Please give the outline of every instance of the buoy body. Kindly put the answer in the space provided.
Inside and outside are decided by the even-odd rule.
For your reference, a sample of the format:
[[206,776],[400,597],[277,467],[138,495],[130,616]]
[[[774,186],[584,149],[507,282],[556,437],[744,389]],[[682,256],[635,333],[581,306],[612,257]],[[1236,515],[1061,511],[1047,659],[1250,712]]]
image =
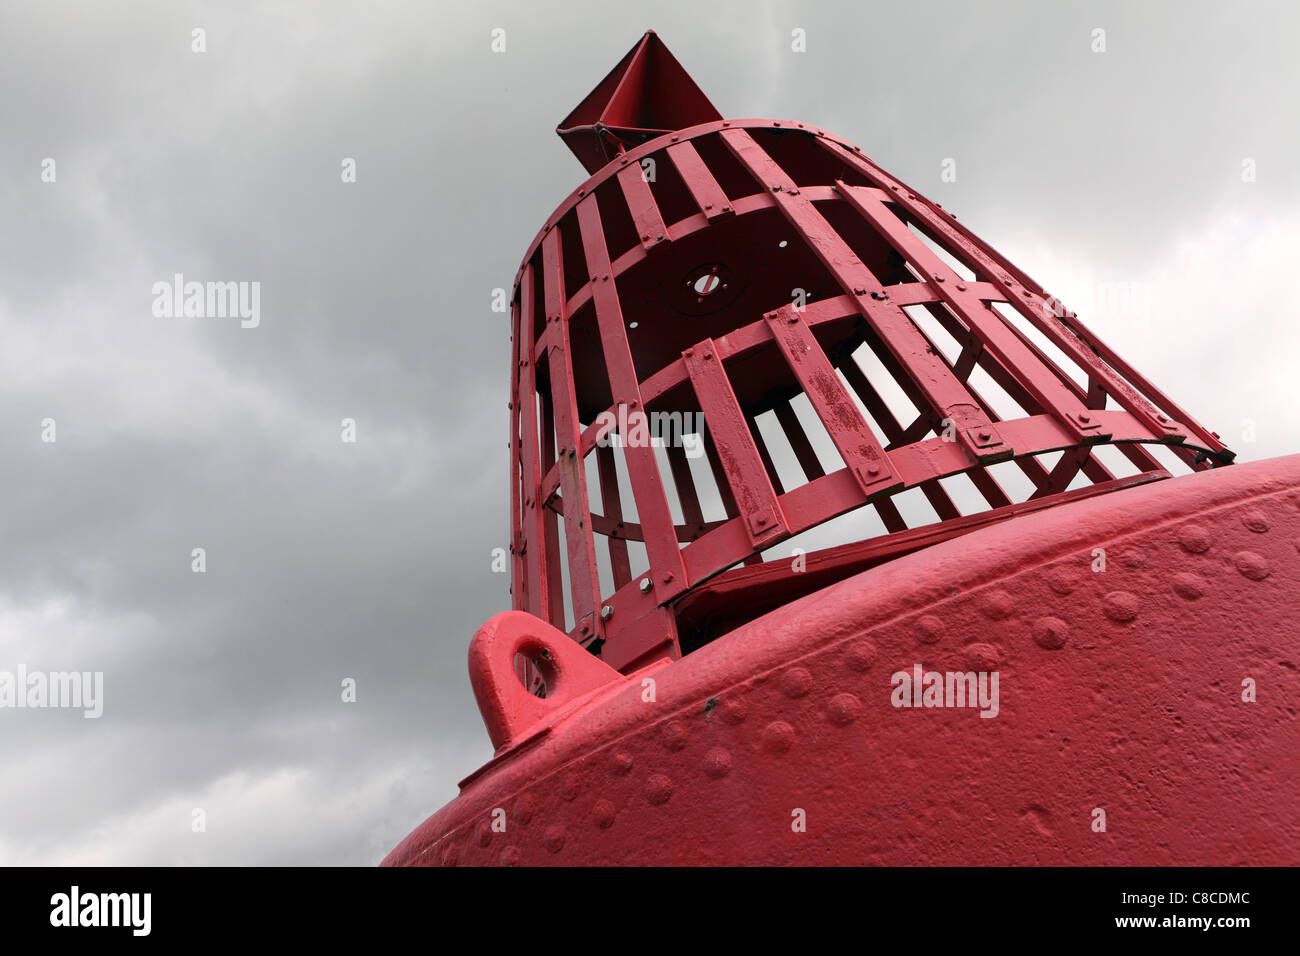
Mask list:
[[[462,794],[403,841],[384,862],[390,865],[760,864],[1013,865],[1300,865],[1300,817],[1295,800],[1300,744],[1289,704],[1300,692],[1297,634],[1286,612],[1300,601],[1300,455],[1132,489],[988,528],[868,571],[777,611],[670,665],[648,669],[643,679],[611,675],[605,691],[520,743],[463,785]],[[999,672],[997,717],[982,719],[980,707],[897,707],[894,675],[919,666],[928,673]],[[1108,553],[1107,571],[1092,571],[1097,547]],[[654,680],[654,701],[646,700],[644,679]],[[497,807],[505,829],[491,829]]]
[[1300,863],[1296,706],[1300,649],[1292,617],[1300,591],[1300,456],[1232,466],[1233,452],[1120,357],[1062,303],[943,210],[837,137],[799,122],[722,118],[654,35],[649,33],[558,129],[592,176],[553,213],[527,251],[513,291],[510,518],[513,610],[489,620],[470,643],[470,676],[496,756],[384,860],[389,865],[702,864],[999,864],[1184,865]]

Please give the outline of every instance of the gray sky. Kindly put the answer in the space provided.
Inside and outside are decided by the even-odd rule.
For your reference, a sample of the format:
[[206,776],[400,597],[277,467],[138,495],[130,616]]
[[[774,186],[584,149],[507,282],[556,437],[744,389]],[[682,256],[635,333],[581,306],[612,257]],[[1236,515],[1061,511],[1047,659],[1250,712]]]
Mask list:
[[[506,576],[490,572],[491,549],[506,543],[509,324],[489,306],[545,218],[585,176],[552,129],[648,28],[654,28],[725,116],[799,119],[840,134],[960,218],[1066,302],[1092,328],[1248,460],[1300,451],[1295,262],[1300,251],[1299,8],[1283,3],[531,3],[85,2],[9,0],[0,5],[0,423],[6,450],[0,461],[0,670],[103,670],[105,714],[0,708],[0,863],[374,864],[492,754],[468,685],[464,652],[474,628],[508,603]],[[151,287],[178,272],[188,279],[261,282],[261,325],[242,329],[237,318],[156,318]],[[357,420],[357,442],[340,441],[340,419]],[[357,703],[340,701],[342,678],[357,680]],[[356,158],[357,183],[340,182],[343,158]],[[190,571],[194,547],[206,549],[207,573]],[[495,27],[506,29],[506,53],[489,49]],[[193,28],[206,29],[206,53],[191,51]],[[806,30],[807,52],[791,51],[793,29]],[[1115,304],[1115,289],[1139,292],[1128,308]],[[45,418],[56,420],[57,442],[41,441]],[[41,182],[44,159],[56,160],[56,182]],[[193,809],[206,810],[206,832],[192,832]],[[944,159],[955,160],[956,182],[941,180]]]

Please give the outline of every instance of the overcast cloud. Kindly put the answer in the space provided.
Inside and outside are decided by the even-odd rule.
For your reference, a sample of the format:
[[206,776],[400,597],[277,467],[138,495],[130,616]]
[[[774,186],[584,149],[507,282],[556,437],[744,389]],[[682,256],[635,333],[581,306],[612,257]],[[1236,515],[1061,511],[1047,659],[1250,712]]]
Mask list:
[[[469,689],[464,652],[475,627],[508,604],[507,576],[490,573],[491,550],[506,543],[509,322],[489,308],[541,223],[586,175],[552,130],[648,27],[656,30],[725,116],[795,118],[848,137],[887,169],[945,206],[1080,313],[1080,318],[1248,460],[1300,451],[1296,261],[1300,253],[1299,8],[1283,3],[412,3],[90,2],[7,0],[0,6],[0,534],[0,669],[104,671],[103,718],[56,710],[0,710],[0,863],[374,864],[492,754]],[[189,279],[261,282],[260,322],[154,316],[152,286],[178,273]],[[1149,317],[1089,313],[1098,284],[1146,283]],[[357,703],[341,702],[340,681],[357,680]],[[357,442],[340,441],[341,419],[356,419]],[[345,157],[357,160],[357,183],[340,182]],[[192,549],[206,549],[207,573],[191,572]],[[792,29],[806,30],[807,53],[791,52]],[[506,53],[489,49],[495,27],[506,29]],[[192,52],[192,29],[206,29],[206,53]],[[957,181],[940,181],[944,159],[956,160]],[[191,831],[194,809],[206,811],[206,833]],[[44,159],[56,160],[57,181],[42,182]],[[1106,52],[1093,52],[1093,29],[1106,30]],[[57,442],[42,441],[44,419],[56,421]]]

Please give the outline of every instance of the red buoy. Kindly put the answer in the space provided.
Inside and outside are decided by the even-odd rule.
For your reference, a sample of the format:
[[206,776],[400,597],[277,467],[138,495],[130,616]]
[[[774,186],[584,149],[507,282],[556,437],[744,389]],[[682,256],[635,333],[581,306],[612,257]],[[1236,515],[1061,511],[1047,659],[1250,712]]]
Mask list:
[[1114,352],[1037,283],[945,212],[837,136],[798,122],[723,118],[659,40],[649,32],[557,129],[592,176],[556,209],[527,251],[514,288],[510,502],[513,610],[490,619],[470,642],[470,677],[496,756],[386,858],[385,865],[698,864],[1013,864],[1180,865],[1300,863],[1297,635],[1287,616],[1300,598],[1300,456],[1229,467],[1234,453]]

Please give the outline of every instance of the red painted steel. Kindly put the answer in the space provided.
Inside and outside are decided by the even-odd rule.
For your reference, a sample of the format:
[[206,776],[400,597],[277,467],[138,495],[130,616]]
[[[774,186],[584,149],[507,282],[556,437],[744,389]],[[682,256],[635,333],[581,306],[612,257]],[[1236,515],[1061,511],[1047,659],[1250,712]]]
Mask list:
[[653,32],[647,32],[610,73],[557,128],[557,132],[589,171],[597,172],[614,156],[631,146],[681,128],[722,118],[708,99]]
[[[1268,680],[1276,701],[1295,698],[1294,637],[1279,609],[1300,597],[1294,540],[1300,529],[1300,456],[1222,470],[1234,453],[1121,359],[1043,289],[939,207],[875,166],[858,148],[803,123],[723,119],[651,32],[557,129],[593,175],[555,211],[527,252],[515,286],[510,447],[513,611],[490,621],[471,643],[471,675],[497,757],[462,785],[462,795],[393,850],[388,863],[827,862],[1204,863],[1297,861],[1296,749],[1264,742],[1284,725],[1281,709],[1236,701],[1243,678]],[[890,678],[912,669],[1001,674],[1007,693],[1000,716],[894,707]],[[1108,837],[1090,828],[1092,807],[1108,808],[1122,835]],[[790,829],[794,810],[807,811],[807,831]],[[1109,570],[1095,571],[1098,551],[1114,554]],[[1058,366],[1043,340],[1073,365]]]
[[[1295,792],[1300,756],[1291,710],[1300,691],[1294,630],[1278,610],[1300,594],[1295,541],[1300,534],[1300,455],[1132,487],[1038,511],[1028,533],[1023,518],[999,522],[886,563],[783,607],[678,661],[627,676],[616,674],[578,703],[519,729],[528,739],[464,782],[459,797],[415,830],[385,860],[388,865],[937,864],[968,865],[1300,865],[1300,813]],[[999,716],[983,720],[977,708],[895,708],[892,674],[925,671],[1000,671]],[[542,623],[510,611],[488,625],[539,635],[558,654],[591,656]],[[1108,572],[1094,573],[1092,551],[1100,546],[1112,557]],[[1244,678],[1258,681],[1259,702],[1242,701]],[[792,830],[797,809],[805,814],[806,832]],[[1097,809],[1105,813],[1106,831],[1094,831]],[[655,701],[645,700],[647,678],[654,681]]]
[[696,395],[719,453],[719,459],[726,482],[744,518],[744,526],[753,549],[761,548],[763,542],[790,533],[777,494],[754,440],[751,430],[731,388],[712,340],[706,340],[695,347],[684,351],[683,356]]
[[889,458],[848,396],[829,360],[819,346],[798,310],[790,306],[767,315],[772,333],[784,357],[852,474],[867,495],[886,494],[901,487]]

